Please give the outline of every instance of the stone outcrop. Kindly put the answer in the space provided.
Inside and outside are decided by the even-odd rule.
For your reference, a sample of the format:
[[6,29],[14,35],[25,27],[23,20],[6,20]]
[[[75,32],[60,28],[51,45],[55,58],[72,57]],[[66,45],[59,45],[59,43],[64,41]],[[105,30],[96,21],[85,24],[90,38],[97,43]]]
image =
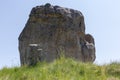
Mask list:
[[[35,7],[32,10],[29,16],[29,18],[25,26],[19,37],[19,45],[20,57],[21,65],[31,65],[35,64],[40,61],[45,61],[50,62],[57,58],[59,58],[61,54],[64,54],[66,58],[67,57],[70,57],[76,60],[84,62],[93,62],[95,59],[95,45],[94,38],[89,34],[85,34],[85,27],[84,18],[83,14],[79,11],[71,9],[58,6],[53,6],[49,3],[44,5]],[[62,53],[63,51],[64,53]]]

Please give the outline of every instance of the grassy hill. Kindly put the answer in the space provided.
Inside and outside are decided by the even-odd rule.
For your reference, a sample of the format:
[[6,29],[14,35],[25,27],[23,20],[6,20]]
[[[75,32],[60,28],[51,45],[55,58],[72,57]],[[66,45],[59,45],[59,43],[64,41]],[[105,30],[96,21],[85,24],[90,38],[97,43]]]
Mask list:
[[21,67],[8,68],[4,68],[1,70],[0,71],[0,80],[120,80],[120,63],[112,63],[107,65],[103,65],[101,66],[89,63],[82,63],[75,61],[72,59],[66,59],[63,57],[59,59],[54,61],[55,62],[49,63],[44,63],[46,62],[38,63],[36,66],[28,67],[27,66]]

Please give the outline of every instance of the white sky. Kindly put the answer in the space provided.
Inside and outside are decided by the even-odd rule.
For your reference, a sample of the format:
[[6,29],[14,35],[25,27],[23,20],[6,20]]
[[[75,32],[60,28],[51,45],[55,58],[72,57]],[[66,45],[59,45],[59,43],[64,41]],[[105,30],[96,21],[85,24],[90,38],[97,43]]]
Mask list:
[[119,61],[120,63],[120,46],[119,48],[120,42],[120,36],[119,38],[120,32],[120,8],[120,0],[1,0],[0,3],[0,45],[1,43],[0,50],[0,68],[1,68],[5,66],[11,67],[9,66],[17,66],[20,64],[18,48],[18,37],[20,33],[24,27],[28,19],[28,17],[32,8],[38,5],[41,5],[46,3],[50,3],[53,5],[58,5],[64,7],[66,7],[78,10],[82,12],[84,16],[85,20],[86,28],[86,33],[89,33],[93,35],[95,39],[96,45],[96,55],[97,57],[95,63],[101,64],[108,63],[112,61]]

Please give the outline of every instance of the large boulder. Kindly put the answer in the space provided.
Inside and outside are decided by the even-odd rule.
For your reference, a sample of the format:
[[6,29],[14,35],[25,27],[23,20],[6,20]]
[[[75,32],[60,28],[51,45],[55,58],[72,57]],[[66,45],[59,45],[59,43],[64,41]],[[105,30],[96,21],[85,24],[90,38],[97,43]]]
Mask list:
[[40,61],[45,61],[50,62],[57,58],[59,58],[61,54],[64,54],[65,57],[70,57],[76,60],[84,62],[93,62],[95,59],[95,47],[94,38],[89,34],[85,34],[85,26],[83,14],[79,11],[71,9],[58,6],[52,6],[51,4],[47,3],[47,4],[39,6],[33,8],[29,16],[29,18],[25,27],[21,33],[19,37],[19,45],[20,57],[21,65],[31,65],[35,64]]

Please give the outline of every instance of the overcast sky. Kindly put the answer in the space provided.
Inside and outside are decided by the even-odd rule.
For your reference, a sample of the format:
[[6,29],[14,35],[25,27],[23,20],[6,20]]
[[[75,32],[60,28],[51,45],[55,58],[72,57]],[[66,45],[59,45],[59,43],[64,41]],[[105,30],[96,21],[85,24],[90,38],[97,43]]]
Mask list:
[[0,68],[4,67],[5,66],[9,67],[14,66],[19,66],[20,62],[18,47],[18,37],[25,25],[28,19],[28,17],[32,8],[38,5],[42,5],[46,3],[50,3],[53,5],[58,5],[64,7],[75,9],[80,11],[83,13],[85,20],[86,29],[86,33],[89,33],[93,35],[95,39],[96,45],[96,55],[97,57],[95,63],[100,64],[108,63],[112,61],[119,61],[120,63],[120,46],[119,48],[120,42],[120,0],[1,0],[0,3]]

